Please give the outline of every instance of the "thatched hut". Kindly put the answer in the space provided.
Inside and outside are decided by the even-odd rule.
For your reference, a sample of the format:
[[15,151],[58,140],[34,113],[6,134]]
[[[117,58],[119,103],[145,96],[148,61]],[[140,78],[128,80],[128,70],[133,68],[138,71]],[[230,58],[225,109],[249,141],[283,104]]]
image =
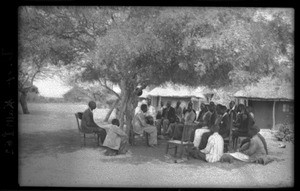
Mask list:
[[270,129],[274,128],[276,124],[293,123],[294,111],[294,96],[293,89],[292,85],[287,83],[279,85],[277,85],[270,81],[271,82],[262,83],[257,86],[248,86],[243,90],[238,91],[234,95],[237,103],[243,103],[248,106],[252,107],[255,118],[255,122],[260,128],[264,128]]
[[160,104],[162,101],[165,105],[167,101],[171,101],[172,106],[175,107],[177,101],[181,101],[181,106],[182,108],[186,107],[188,102],[192,100],[195,111],[199,110],[201,102],[207,102],[207,95],[203,93],[203,88],[200,87],[196,88],[191,88],[186,86],[180,85],[167,84],[163,86],[156,87],[149,91],[144,91],[140,98],[144,98],[148,97],[151,98],[152,105],[157,108],[160,108]]

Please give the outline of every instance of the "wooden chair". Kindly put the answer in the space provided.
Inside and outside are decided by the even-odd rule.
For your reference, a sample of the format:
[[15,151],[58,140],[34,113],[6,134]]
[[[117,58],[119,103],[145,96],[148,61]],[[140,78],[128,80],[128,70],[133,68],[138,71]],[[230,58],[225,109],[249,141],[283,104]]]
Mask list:
[[99,147],[100,143],[100,135],[93,131],[89,131],[85,130],[82,129],[80,124],[79,121],[80,120],[82,120],[82,117],[83,113],[81,112],[77,112],[76,114],[75,112],[75,116],[77,123],[79,132],[83,134],[84,140],[84,147],[85,145],[85,136],[86,138],[85,134],[92,134],[97,135],[97,144]]
[[183,152],[184,147],[193,146],[193,142],[191,142],[190,137],[192,133],[192,129],[194,129],[194,125],[184,125],[182,133],[182,137],[181,140],[171,140],[167,141],[166,152],[167,155],[169,151],[169,149],[175,149],[174,154],[175,158],[177,154],[178,147],[180,148],[181,152],[179,156],[181,159]]

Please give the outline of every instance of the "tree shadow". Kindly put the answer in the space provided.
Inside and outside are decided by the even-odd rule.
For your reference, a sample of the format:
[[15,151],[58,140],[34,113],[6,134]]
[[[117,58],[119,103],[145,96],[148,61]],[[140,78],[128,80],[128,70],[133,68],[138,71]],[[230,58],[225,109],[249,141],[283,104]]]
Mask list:
[[19,157],[27,157],[33,154],[38,154],[55,155],[59,153],[69,153],[77,151],[83,148],[97,148],[97,141],[96,137],[92,134],[86,135],[85,146],[83,139],[83,134],[79,133],[77,129],[68,129],[70,130],[48,131],[43,131],[31,133],[23,133],[19,135]]
[[[71,153],[86,148],[94,149],[99,148],[96,137],[92,134],[86,135],[86,140],[84,146],[83,135],[76,129],[68,129],[70,130],[49,131],[43,131],[32,133],[23,133],[19,135],[19,157],[24,158],[28,157],[34,154],[46,155],[55,156],[58,154]],[[118,163],[138,165],[148,163],[156,164],[160,164],[164,163],[167,164],[171,161],[167,161],[165,157],[166,145],[166,140],[158,140],[159,146],[156,148],[148,147],[145,142],[145,140],[136,140],[136,146],[128,146],[131,154],[123,157],[104,157],[99,160],[106,162],[114,162]],[[229,171],[235,169],[240,168],[248,164],[237,160],[232,163],[223,163],[219,162],[215,163],[208,163],[204,161],[197,159],[192,158],[187,161],[182,163],[177,163],[178,165],[183,166],[189,168],[210,167],[214,167]],[[174,154],[174,150],[170,150],[169,154]],[[106,148],[101,147],[103,151]],[[174,161],[170,163],[176,164]],[[176,159],[174,156],[172,159]]]

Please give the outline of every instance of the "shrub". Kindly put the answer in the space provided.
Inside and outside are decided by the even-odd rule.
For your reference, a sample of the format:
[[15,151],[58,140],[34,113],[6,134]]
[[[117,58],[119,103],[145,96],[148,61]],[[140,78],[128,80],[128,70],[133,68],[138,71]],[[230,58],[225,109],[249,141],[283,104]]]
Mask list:
[[275,128],[279,130],[275,133],[275,137],[280,141],[285,141],[294,143],[294,125],[292,124],[277,124]]

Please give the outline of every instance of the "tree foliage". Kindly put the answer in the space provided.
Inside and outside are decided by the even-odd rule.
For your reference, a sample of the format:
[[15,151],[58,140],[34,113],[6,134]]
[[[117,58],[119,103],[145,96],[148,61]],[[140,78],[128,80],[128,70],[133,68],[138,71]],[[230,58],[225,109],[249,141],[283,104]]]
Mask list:
[[[170,81],[176,83],[192,86],[205,85],[211,87],[220,87],[228,85],[242,86],[246,84],[258,82],[261,77],[272,76],[292,81],[293,61],[293,42],[294,38],[293,13],[291,9],[264,9],[242,8],[209,8],[127,7],[40,7],[35,9],[35,15],[28,18],[30,23],[38,23],[36,28],[42,32],[41,39],[46,42],[44,50],[46,57],[51,64],[63,65],[73,68],[76,78],[89,82],[96,82],[110,92],[116,95],[120,99],[121,115],[125,114],[129,126],[133,113],[133,109],[136,105],[137,93],[146,86],[163,84]],[[118,84],[121,90],[120,95],[110,88],[109,83]],[[122,124],[123,117],[119,116]]]

